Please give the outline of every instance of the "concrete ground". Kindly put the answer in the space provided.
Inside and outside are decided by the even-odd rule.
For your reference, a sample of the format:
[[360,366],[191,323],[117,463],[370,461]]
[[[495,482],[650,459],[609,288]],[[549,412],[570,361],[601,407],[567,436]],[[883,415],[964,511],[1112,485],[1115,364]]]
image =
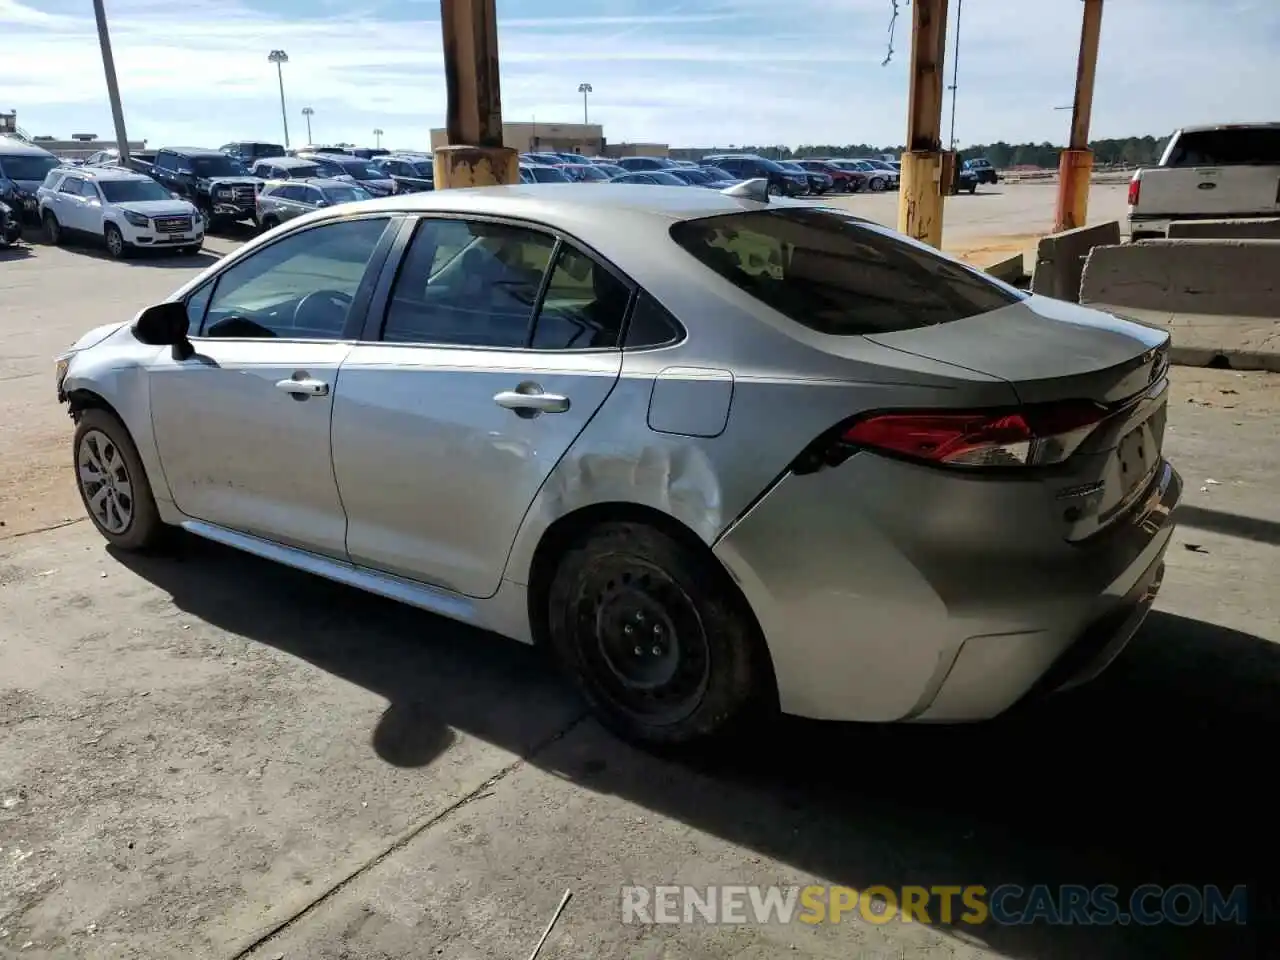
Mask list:
[[[127,315],[175,289],[194,269],[184,259],[111,263],[93,253],[40,247],[0,257],[0,795],[0,956],[114,958],[525,958],[568,887],[574,893],[541,958],[874,958],[1238,957],[1267,955],[1257,919],[1275,910],[1269,749],[1280,731],[1279,482],[1274,471],[1280,382],[1264,375],[1178,368],[1166,451],[1188,483],[1158,608],[1123,657],[1095,684],[980,727],[868,728],[784,721],[759,742],[727,754],[664,761],[623,747],[593,724],[535,651],[201,542],[184,539],[167,555],[141,558],[111,553],[83,518],[70,478],[69,422],[52,397],[50,358],[86,328]],[[1254,923],[1242,927],[950,927],[940,922],[767,927],[633,926],[620,923],[621,884],[808,884],[1063,884],[1250,884]],[[1008,206],[1023,220],[993,218],[973,228],[1017,234],[1043,215],[1043,202],[1010,186]]]

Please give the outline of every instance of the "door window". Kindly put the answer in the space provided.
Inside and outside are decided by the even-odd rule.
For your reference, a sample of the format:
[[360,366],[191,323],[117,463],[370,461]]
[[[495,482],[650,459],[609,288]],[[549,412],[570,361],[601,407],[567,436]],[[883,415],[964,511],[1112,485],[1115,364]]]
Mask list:
[[535,349],[557,350],[616,347],[630,298],[630,288],[599,263],[567,244],[562,244],[536,320],[532,345]]
[[551,235],[521,227],[486,222],[441,219],[421,221],[406,253],[385,316],[382,337],[387,342],[447,344],[517,349],[526,345],[535,306],[556,241]]
[[157,155],[155,166],[158,170],[167,171],[175,171],[177,168],[177,161],[175,155],[161,150]]
[[341,339],[349,312],[370,261],[389,220],[385,218],[340,221],[294,233],[238,261],[219,276],[199,333],[208,337],[312,339]]

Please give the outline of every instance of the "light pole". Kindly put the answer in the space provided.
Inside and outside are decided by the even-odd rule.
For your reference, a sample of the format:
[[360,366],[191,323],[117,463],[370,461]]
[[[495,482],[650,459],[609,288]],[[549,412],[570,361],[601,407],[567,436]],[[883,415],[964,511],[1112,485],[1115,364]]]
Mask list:
[[953,55],[953,69],[952,82],[949,88],[951,96],[950,137],[949,148],[953,153],[956,149],[955,123],[956,119],[956,100],[958,85],[958,61],[961,17],[963,0],[957,0],[955,37]]
[[302,108],[301,112],[305,119],[307,132],[307,144],[310,145],[314,142],[312,136],[311,119],[315,111],[309,106]]
[[269,52],[268,61],[277,65],[278,78],[284,135],[285,147],[289,148],[289,139],[282,71],[282,64],[289,62],[289,57],[284,50],[276,49]]
[[103,65],[113,119],[119,154],[119,160],[122,166],[127,164],[129,157],[128,141],[110,41],[107,22],[103,0],[94,0],[93,4]]
[[588,125],[588,97],[593,91],[592,84],[585,82],[579,84],[578,88],[578,92],[582,94],[583,98],[584,120],[584,125]]
[[380,144],[381,138],[384,132],[381,128],[376,128],[372,131],[375,136],[376,140],[375,145],[376,148],[380,148]]

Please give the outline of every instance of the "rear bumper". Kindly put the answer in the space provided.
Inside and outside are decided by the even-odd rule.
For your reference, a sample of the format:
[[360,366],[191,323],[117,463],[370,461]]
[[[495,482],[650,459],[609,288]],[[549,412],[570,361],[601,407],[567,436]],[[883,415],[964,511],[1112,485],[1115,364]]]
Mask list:
[[969,722],[996,716],[1028,695],[1063,688],[1095,677],[1114,659],[1141,624],[1154,599],[1182,485],[1176,471],[1165,461],[1140,504],[1093,540],[1080,544],[1046,541],[1015,496],[999,496],[1006,509],[969,513],[986,493],[935,486],[934,476],[908,477],[916,468],[860,454],[837,469],[785,478],[715,545],[715,552],[741,588],[760,623],[772,657],[781,707],[790,714],[828,720]]

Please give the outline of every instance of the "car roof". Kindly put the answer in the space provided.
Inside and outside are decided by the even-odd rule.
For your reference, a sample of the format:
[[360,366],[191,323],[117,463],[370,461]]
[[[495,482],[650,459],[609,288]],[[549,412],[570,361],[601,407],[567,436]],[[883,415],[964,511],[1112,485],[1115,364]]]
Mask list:
[[31,144],[5,135],[0,135],[0,154],[12,156],[54,156],[51,152],[35,144]]
[[154,179],[144,174],[123,167],[77,167],[68,169],[76,175],[91,179],[102,180],[116,180],[121,181],[128,180],[137,181]]
[[158,152],[167,152],[192,157],[204,156],[217,157],[224,157],[227,155],[220,150],[210,148],[190,147],[167,147],[159,148]]
[[1262,130],[1280,128],[1280,122],[1270,121],[1272,122],[1231,123],[1204,125],[1194,125],[1181,127],[1178,133],[1189,133],[1212,132],[1236,129]]
[[254,165],[261,164],[269,164],[288,168],[292,168],[308,166],[314,166],[316,165],[307,158],[283,156],[269,157],[257,158]]

